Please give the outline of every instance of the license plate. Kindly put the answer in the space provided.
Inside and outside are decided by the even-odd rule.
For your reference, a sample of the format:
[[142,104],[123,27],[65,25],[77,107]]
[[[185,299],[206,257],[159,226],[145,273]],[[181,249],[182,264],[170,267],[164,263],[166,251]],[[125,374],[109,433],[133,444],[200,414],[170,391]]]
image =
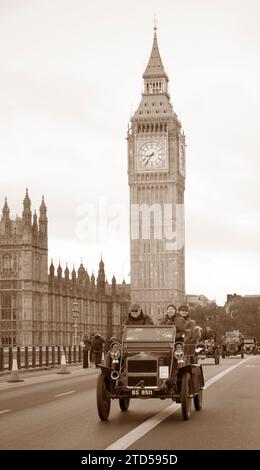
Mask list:
[[137,389],[133,389],[132,392],[132,396],[152,396],[153,394],[153,390],[143,389],[141,390]]

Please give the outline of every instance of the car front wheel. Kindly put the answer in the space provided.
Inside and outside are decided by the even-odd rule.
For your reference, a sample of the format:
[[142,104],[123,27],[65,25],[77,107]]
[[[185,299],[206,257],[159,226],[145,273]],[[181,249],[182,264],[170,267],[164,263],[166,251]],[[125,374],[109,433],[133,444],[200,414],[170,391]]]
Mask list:
[[111,400],[110,395],[106,387],[104,375],[102,374],[98,375],[97,386],[96,396],[97,402],[97,407],[99,416],[102,421],[106,421],[108,419],[110,411]]
[[191,412],[191,377],[189,372],[185,372],[182,377],[181,388],[181,405],[183,418],[184,420],[188,420],[190,418]]

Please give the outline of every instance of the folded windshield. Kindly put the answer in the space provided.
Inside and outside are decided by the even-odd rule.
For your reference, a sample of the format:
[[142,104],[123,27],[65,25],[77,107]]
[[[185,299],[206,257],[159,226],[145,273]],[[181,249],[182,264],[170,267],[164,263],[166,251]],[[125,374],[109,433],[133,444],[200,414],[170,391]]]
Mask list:
[[156,341],[166,342],[170,342],[175,340],[176,329],[174,326],[168,327],[163,326],[159,327],[152,326],[150,327],[141,327],[127,327],[125,337],[125,341],[147,341],[151,342]]

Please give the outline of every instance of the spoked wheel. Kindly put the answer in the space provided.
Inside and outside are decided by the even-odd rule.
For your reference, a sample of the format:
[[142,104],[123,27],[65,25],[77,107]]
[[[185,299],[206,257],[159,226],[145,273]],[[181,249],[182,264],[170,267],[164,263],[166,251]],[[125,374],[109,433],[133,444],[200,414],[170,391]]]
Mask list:
[[192,386],[191,385],[191,377],[189,372],[185,372],[182,377],[181,388],[181,404],[183,419],[187,421],[190,417],[191,413],[191,396],[190,398]]
[[127,411],[129,407],[130,403],[130,398],[120,398],[119,400],[119,404],[121,411]]
[[106,421],[108,419],[110,411],[111,400],[109,392],[107,390],[104,377],[102,373],[98,376],[97,385],[97,393],[96,391],[97,407],[99,416],[102,421]]

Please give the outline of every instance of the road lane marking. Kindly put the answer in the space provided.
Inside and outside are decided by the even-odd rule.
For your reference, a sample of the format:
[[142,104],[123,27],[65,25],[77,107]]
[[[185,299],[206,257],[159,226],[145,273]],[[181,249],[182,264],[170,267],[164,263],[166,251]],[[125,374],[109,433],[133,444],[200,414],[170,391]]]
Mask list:
[[[181,404],[173,404],[166,407],[158,413],[151,418],[140,425],[116,441],[104,450],[125,450],[129,448],[132,444],[141,438],[168,417],[172,414],[176,412],[181,408]],[[219,373],[205,383],[204,389],[206,389],[222,378],[224,376],[239,366],[252,358],[242,359],[240,362]]]
[[0,411],[0,414],[6,413],[11,411],[11,409],[7,409],[7,410]]
[[243,359],[236,364],[221,372],[207,381],[204,387],[204,389],[206,389],[212,385],[217,381],[219,380],[227,374],[241,365],[247,361],[252,359],[252,357],[244,359]]
[[71,394],[77,392],[74,390],[72,391],[70,391],[63,393],[55,395],[55,397],[59,397]]

